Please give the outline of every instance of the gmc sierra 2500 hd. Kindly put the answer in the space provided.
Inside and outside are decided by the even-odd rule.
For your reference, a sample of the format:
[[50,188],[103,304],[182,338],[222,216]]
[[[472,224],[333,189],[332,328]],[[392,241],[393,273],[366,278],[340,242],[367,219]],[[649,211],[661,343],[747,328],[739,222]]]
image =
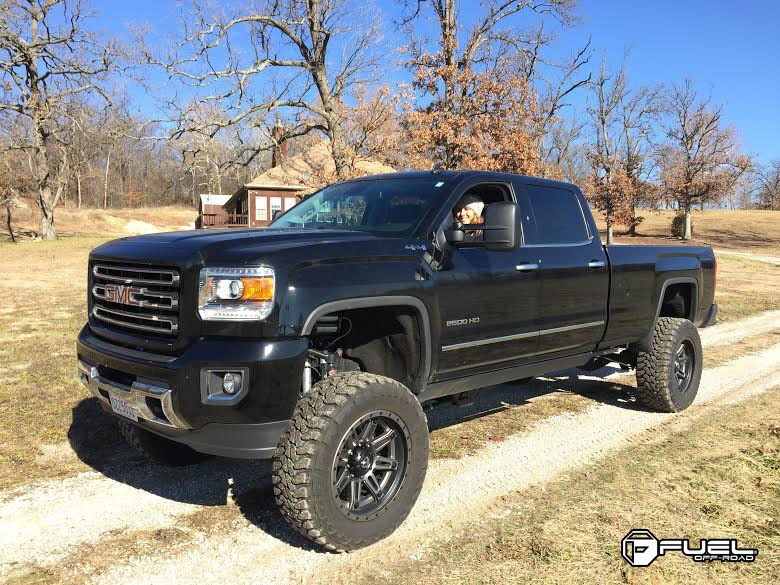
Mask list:
[[[357,550],[390,534],[406,518],[419,494],[426,473],[429,439],[422,403],[448,398],[459,400],[484,387],[574,367],[593,370],[613,361],[637,370],[638,399],[650,408],[668,412],[684,410],[695,399],[702,370],[702,349],[697,329],[715,322],[715,258],[710,247],[603,246],[585,198],[575,185],[515,175],[474,171],[432,171],[366,177],[329,186],[301,201],[265,229],[176,232],[125,238],[106,243],[90,253],[88,277],[89,317],[76,342],[80,379],[118,420],[125,439],[152,458],[171,464],[190,464],[209,454],[242,458],[273,458],[273,490],[281,511],[295,529],[329,550]],[[468,193],[485,203],[483,224],[461,225],[453,219],[453,206]]]

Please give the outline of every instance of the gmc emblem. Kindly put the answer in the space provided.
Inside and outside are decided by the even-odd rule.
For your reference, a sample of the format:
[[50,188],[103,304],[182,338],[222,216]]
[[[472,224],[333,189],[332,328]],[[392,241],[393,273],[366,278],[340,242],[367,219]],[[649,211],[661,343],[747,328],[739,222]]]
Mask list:
[[141,301],[137,300],[134,295],[143,294],[142,288],[125,286],[121,285],[105,284],[104,287],[104,297],[106,301],[134,306],[141,306]]

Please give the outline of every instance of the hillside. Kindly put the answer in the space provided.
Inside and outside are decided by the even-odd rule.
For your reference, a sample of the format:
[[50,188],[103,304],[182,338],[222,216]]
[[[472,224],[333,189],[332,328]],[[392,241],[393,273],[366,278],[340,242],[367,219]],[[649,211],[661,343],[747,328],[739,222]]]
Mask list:
[[[693,236],[692,245],[699,244],[710,245],[717,248],[736,249],[753,253],[777,253],[780,249],[780,213],[773,211],[750,210],[744,211],[715,210],[695,211],[693,213]],[[615,226],[616,241],[620,243],[643,244],[672,244],[680,242],[671,235],[671,224],[674,211],[644,211],[640,213],[645,218],[638,228],[637,238],[620,235],[626,230],[621,226]],[[601,215],[596,213],[596,220],[604,240],[607,226]]]
[[[194,208],[175,206],[156,207],[113,209],[85,209],[65,208],[57,209],[55,216],[55,226],[58,236],[65,237],[79,235],[132,235],[168,231],[193,230],[197,212]],[[39,212],[37,207],[13,210],[13,226],[15,234],[23,239],[29,239],[33,232],[39,231]],[[5,228],[5,216],[3,216],[3,224],[0,230],[0,240],[5,241],[9,239]]]

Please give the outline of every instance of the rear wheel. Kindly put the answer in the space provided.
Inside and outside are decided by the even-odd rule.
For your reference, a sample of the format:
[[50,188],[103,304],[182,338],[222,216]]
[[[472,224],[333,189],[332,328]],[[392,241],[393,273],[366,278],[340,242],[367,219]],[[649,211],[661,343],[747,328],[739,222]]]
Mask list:
[[281,513],[298,532],[329,550],[346,551],[361,548],[385,538],[401,524],[411,510],[420,492],[427,468],[428,452],[428,430],[425,416],[416,397],[400,383],[389,378],[361,372],[344,372],[328,378],[317,384],[299,403],[290,426],[281,439],[273,464],[273,489]]
[[183,466],[195,464],[210,458],[210,456],[196,451],[188,446],[157,435],[130,422],[121,419],[117,420],[121,434],[128,443],[139,452],[154,462],[169,466]]
[[639,398],[642,403],[656,410],[664,412],[678,412],[687,408],[694,400],[697,393],[702,371],[702,348],[698,331],[691,321],[686,319],[665,317],[657,320],[653,335],[652,348],[650,352],[640,352],[637,361],[637,378]]

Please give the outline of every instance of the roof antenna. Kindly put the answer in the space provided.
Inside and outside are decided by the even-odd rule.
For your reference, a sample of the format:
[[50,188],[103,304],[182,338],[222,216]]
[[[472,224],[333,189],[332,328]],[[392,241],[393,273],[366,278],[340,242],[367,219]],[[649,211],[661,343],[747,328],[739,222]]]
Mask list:
[[431,171],[433,175],[440,175],[443,171],[444,170],[439,161],[435,162]]

